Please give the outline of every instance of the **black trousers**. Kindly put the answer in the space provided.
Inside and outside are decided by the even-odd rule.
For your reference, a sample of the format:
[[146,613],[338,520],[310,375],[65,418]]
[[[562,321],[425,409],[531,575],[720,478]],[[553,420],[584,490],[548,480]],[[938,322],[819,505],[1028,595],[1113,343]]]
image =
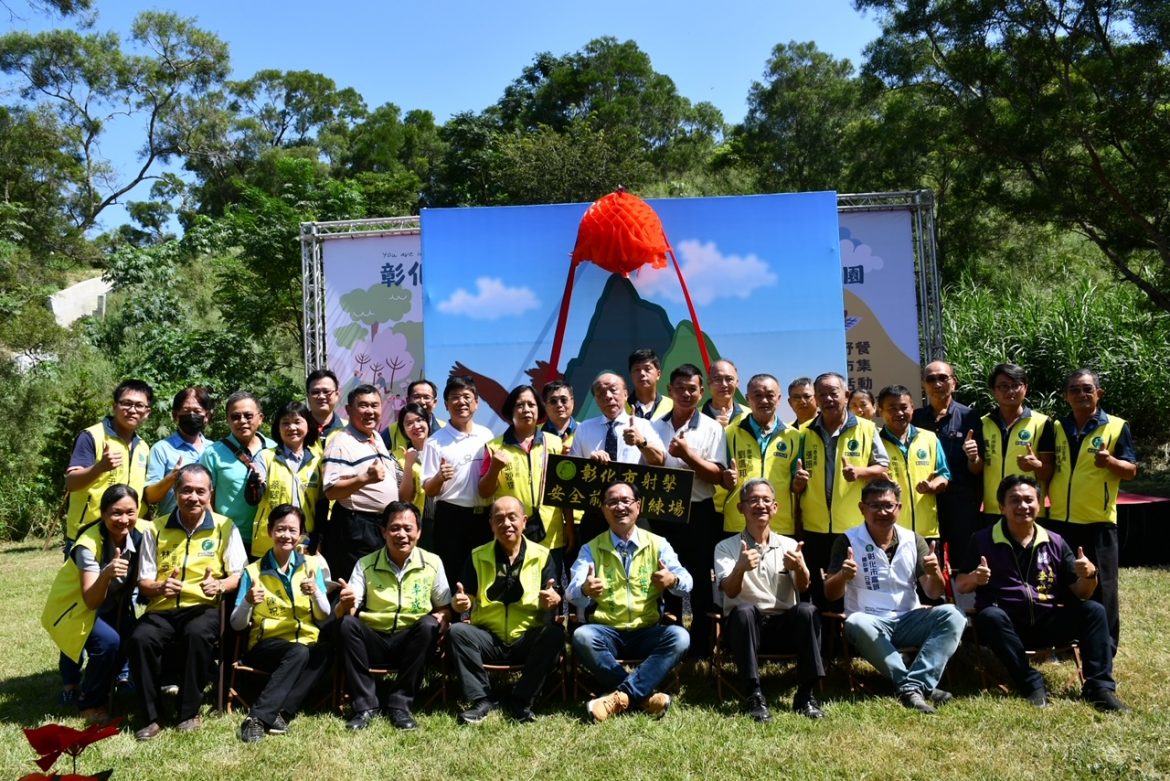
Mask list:
[[[686,524],[657,520],[651,521],[651,531],[667,539],[677,554],[681,564],[692,577],[693,587],[690,596],[692,619],[690,628],[691,640],[688,653],[692,657],[706,657],[712,641],[712,624],[708,614],[714,608],[711,578],[714,549],[724,536],[722,529],[723,519],[716,511],[713,500],[709,499],[691,504],[689,520]],[[682,618],[683,612],[683,599],[666,591],[663,595],[666,611]]]
[[244,654],[244,660],[251,666],[271,673],[248,715],[259,720],[267,726],[271,726],[279,713],[291,718],[298,712],[304,700],[330,664],[332,650],[329,644],[320,642],[309,645],[274,638],[262,640]]
[[1044,522],[1044,526],[1064,537],[1075,555],[1077,548],[1082,547],[1089,560],[1093,562],[1097,569],[1098,587],[1090,598],[1104,606],[1111,644],[1112,654],[1116,654],[1119,641],[1119,542],[1117,524],[1108,522],[1102,523],[1081,524],[1062,522]]
[[563,653],[565,644],[564,628],[561,624],[549,622],[533,626],[514,642],[506,643],[484,628],[467,623],[453,623],[448,633],[447,642],[465,699],[473,704],[489,697],[491,693],[489,680],[482,664],[524,664],[524,670],[511,692],[511,701],[518,706],[530,707]]
[[434,528],[434,552],[441,559],[448,579],[452,581],[459,576],[473,549],[493,539],[486,507],[477,508],[465,507],[447,502],[436,502]]
[[[384,706],[409,710],[419,688],[428,659],[434,650],[440,628],[437,619],[428,614],[407,629],[388,634],[376,631],[355,615],[347,615],[340,620],[338,631],[342,654],[342,663],[355,713]],[[398,670],[393,687],[384,704],[379,702],[374,678],[369,671],[371,667],[386,667]]]
[[947,546],[950,563],[957,566],[960,562],[967,561],[971,551],[971,538],[974,533],[990,525],[985,515],[980,511],[980,498],[959,495],[951,496],[947,491],[937,497],[940,537]]
[[809,602],[800,602],[794,607],[778,614],[765,615],[754,605],[738,605],[724,619],[726,642],[735,660],[740,676],[749,692],[759,688],[758,653],[795,653],[797,657],[797,678],[799,687],[810,687],[826,674],[820,650],[821,626],[819,611]]
[[324,531],[322,545],[322,555],[326,558],[332,579],[349,579],[356,563],[360,558],[385,546],[382,534],[382,517],[376,514],[357,512],[338,503],[334,504],[333,510]]
[[842,611],[844,602],[840,600],[831,603],[825,598],[822,572],[827,570],[830,564],[831,551],[835,541],[841,534],[834,532],[814,532],[804,531],[799,539],[804,542],[803,555],[810,573],[810,586],[809,593],[814,604],[820,609]]
[[144,717],[148,723],[160,721],[159,700],[164,653],[173,653],[176,648],[183,658],[180,682],[180,695],[177,717],[180,722],[198,716],[205,686],[210,680],[219,636],[219,612],[215,606],[200,606],[171,611],[146,613],[140,620],[131,638],[129,658],[134,679],[139,687]]
[[1104,607],[1095,601],[1076,602],[1038,611],[1038,620],[1030,626],[1016,625],[1003,609],[996,606],[986,607],[976,615],[975,623],[980,643],[990,648],[1004,665],[1018,690],[1025,695],[1045,686],[1040,672],[1031,666],[1025,652],[1026,648],[1064,644],[1073,638],[1079,642],[1086,690],[1100,689],[1115,690],[1116,686],[1112,673],[1112,655]]

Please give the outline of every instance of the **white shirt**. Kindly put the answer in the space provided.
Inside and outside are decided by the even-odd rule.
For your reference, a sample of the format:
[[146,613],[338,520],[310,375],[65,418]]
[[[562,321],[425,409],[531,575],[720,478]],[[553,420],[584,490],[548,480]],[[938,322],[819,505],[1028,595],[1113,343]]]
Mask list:
[[[696,410],[690,419],[677,429],[673,425],[673,411],[652,422],[654,430],[664,444],[665,466],[670,468],[692,470],[684,460],[669,455],[669,443],[681,429],[686,431],[684,438],[688,446],[700,458],[722,465],[726,465],[726,452],[727,448],[725,431],[717,421]],[[693,479],[690,501],[694,503],[714,498],[714,485],[701,479],[697,476]]]
[[[662,442],[650,421],[622,412],[617,416],[614,427],[614,431],[617,441],[617,461],[621,463],[645,464],[642,452],[636,447],[625,443],[624,432],[631,422],[640,439],[645,438],[649,447],[653,447],[665,452]],[[587,458],[595,451],[605,451],[605,441],[609,420],[604,416],[596,416],[580,423],[573,441],[570,452],[571,456]]]
[[443,484],[437,500],[468,508],[482,504],[478,490],[479,477],[482,471],[482,463],[487,456],[486,446],[494,436],[489,428],[474,423],[469,434],[463,434],[450,425],[437,429],[427,440],[422,454],[421,472],[424,483],[438,473],[442,458],[453,465],[455,470],[454,476]]

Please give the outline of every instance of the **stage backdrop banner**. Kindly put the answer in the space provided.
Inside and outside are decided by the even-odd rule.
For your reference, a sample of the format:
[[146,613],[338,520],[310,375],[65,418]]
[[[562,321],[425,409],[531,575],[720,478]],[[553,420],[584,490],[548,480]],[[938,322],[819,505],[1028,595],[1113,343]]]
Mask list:
[[[427,258],[426,343],[428,373],[441,387],[447,374],[472,375],[481,391],[478,421],[499,431],[504,423],[496,416],[509,389],[530,382],[538,388],[560,374],[573,386],[579,420],[597,414],[589,386],[599,371],[612,370],[627,376],[627,355],[637,347],[653,347],[668,369],[686,361],[702,366],[693,327],[674,268],[643,269],[627,279],[585,262],[578,267],[560,367],[547,366],[579,222],[589,204],[424,210],[421,215],[424,254]],[[737,363],[742,388],[754,373],[776,374],[783,388],[795,376],[846,370],[838,212],[834,192],[709,198],[651,200],[682,268],[713,360],[722,355]],[[790,421],[793,413],[783,404],[779,414]],[[664,375],[659,387],[664,394],[668,378]]]
[[325,242],[322,248],[322,260],[325,283],[325,315],[328,367],[337,374],[341,384],[341,404],[350,389],[364,383],[373,384],[382,391],[387,407],[383,423],[393,420],[404,401],[406,385],[423,373],[423,285],[420,237],[417,233],[332,239]]
[[876,397],[880,388],[898,383],[907,386],[917,399],[920,394],[920,369],[919,324],[911,215],[910,210],[844,212],[840,214],[840,249],[844,291],[847,365],[850,388],[870,390]]

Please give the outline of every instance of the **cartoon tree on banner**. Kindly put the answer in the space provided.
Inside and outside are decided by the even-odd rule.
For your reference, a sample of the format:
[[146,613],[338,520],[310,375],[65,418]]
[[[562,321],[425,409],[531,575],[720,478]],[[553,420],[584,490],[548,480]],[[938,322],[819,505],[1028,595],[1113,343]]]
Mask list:
[[379,282],[366,289],[355,289],[341,296],[340,301],[341,306],[354,320],[369,327],[369,337],[372,342],[378,335],[381,323],[400,320],[411,308],[413,292],[397,286],[389,287]]
[[407,337],[392,330],[387,330],[379,333],[370,343],[367,349],[353,357],[359,368],[359,378],[362,383],[368,383],[380,387],[383,391],[392,393],[397,387],[396,383],[410,376],[415,364],[415,358],[410,352]]

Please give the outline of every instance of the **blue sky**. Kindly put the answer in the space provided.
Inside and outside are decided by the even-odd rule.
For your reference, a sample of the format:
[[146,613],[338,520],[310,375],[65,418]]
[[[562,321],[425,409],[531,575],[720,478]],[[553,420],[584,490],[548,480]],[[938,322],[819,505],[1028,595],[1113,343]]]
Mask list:
[[[728,123],[743,120],[750,82],[760,79],[773,47],[779,42],[812,40],[823,50],[859,65],[863,48],[880,33],[875,19],[854,10],[850,0],[786,0],[731,2],[720,6],[689,0],[667,3],[592,0],[588,3],[452,2],[441,0],[419,3],[394,2],[326,3],[301,0],[216,0],[151,2],[98,0],[97,29],[127,34],[133,17],[142,10],[159,9],[191,16],[230,44],[234,78],[246,78],[262,68],[316,71],[360,92],[370,108],[392,101],[404,110],[429,109],[440,123],[459,111],[479,111],[498,100],[506,86],[542,51],[560,55],[580,50],[589,40],[606,35],[633,40],[650,56],[654,69],[673,78],[681,94],[693,102],[708,101],[719,107]],[[120,137],[107,140],[103,148],[126,171],[133,162],[135,140],[129,127]],[[26,18],[13,20],[9,28],[33,30],[54,25],[48,19],[25,13]],[[106,221],[108,227],[122,220],[120,212]],[[146,187],[129,198],[146,198]],[[24,11],[20,2],[9,5]]]

